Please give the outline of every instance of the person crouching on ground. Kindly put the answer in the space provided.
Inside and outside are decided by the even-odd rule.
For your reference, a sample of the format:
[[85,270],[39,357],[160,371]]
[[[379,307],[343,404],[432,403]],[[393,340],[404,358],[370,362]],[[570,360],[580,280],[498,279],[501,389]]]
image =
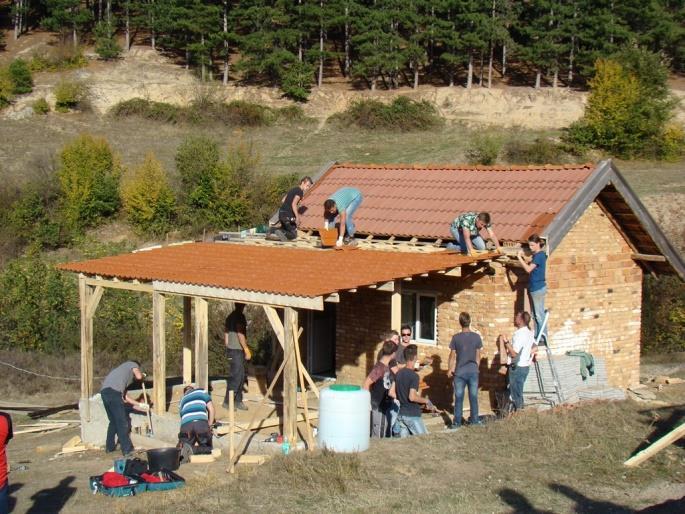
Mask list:
[[[181,400],[179,408],[181,419],[181,425],[179,435],[179,446],[183,452],[194,454],[210,454],[212,450],[212,428],[215,418],[215,412],[211,397],[204,389],[198,388],[191,384],[184,388],[184,395]],[[186,444],[191,451],[186,451]]]
[[460,428],[462,421],[464,396],[465,388],[468,387],[470,411],[470,425],[480,425],[478,406],[478,393],[479,367],[481,352],[483,346],[481,336],[470,330],[471,318],[468,312],[461,312],[459,316],[459,323],[462,328],[460,333],[454,335],[451,341],[448,369],[448,377],[454,377],[455,408],[454,419],[451,429]]
[[504,347],[511,361],[509,369],[509,388],[512,401],[516,410],[521,410],[524,406],[523,390],[535,350],[535,340],[532,332],[529,327],[531,317],[529,313],[525,311],[521,311],[516,314],[514,323],[517,329],[512,336],[512,342],[502,335],[498,336],[503,339]]
[[299,185],[289,190],[283,198],[282,204],[279,209],[278,216],[280,222],[287,240],[294,240],[297,236],[297,229],[300,224],[299,204],[303,197],[305,192],[312,186],[313,182],[309,175],[300,180]]
[[361,193],[358,189],[350,187],[344,187],[339,189],[328,198],[324,203],[324,222],[326,229],[332,221],[333,225],[337,216],[339,219],[339,236],[335,246],[342,247],[344,243],[354,247],[356,244],[354,237],[356,229],[353,218],[354,213],[358,209],[362,202],[363,198]]
[[395,378],[395,382],[391,388],[390,396],[398,399],[400,403],[400,408],[398,417],[396,422],[399,427],[399,437],[406,437],[410,435],[420,435],[428,433],[423,421],[421,417],[422,405],[424,405],[430,410],[436,410],[429,398],[420,396],[419,391],[419,375],[414,371],[414,367],[417,356],[417,345],[411,344],[405,348],[404,353],[406,360],[406,366],[399,370]]
[[142,381],[145,377],[139,362],[131,360],[123,363],[109,372],[102,384],[100,394],[109,422],[106,439],[106,452],[115,452],[116,444],[115,435],[119,443],[122,454],[128,458],[135,451],[130,438],[130,429],[129,414],[127,410],[127,404],[135,409],[144,412],[149,409],[149,405],[141,404],[127,395],[126,391],[134,380]]
[[391,386],[391,361],[395,351],[395,344],[390,340],[386,340],[381,348],[380,357],[365,380],[362,388],[370,391],[371,401],[371,437],[388,437],[390,434],[390,408],[393,401],[389,394],[389,390]]

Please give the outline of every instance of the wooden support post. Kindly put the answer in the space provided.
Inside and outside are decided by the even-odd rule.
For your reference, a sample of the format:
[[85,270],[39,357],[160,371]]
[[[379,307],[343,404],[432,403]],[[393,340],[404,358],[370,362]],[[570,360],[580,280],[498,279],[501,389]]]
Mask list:
[[208,390],[208,303],[205,298],[194,298],[195,316],[195,381],[198,387]]
[[183,343],[182,358],[182,363],[183,383],[188,384],[192,382],[192,315],[192,302],[191,297],[185,296],[183,298],[183,326],[182,339]]
[[679,439],[685,436],[685,423],[682,424],[663,436],[655,442],[623,463],[626,467],[634,467],[647,460],[660,451]]
[[284,332],[284,361],[286,364],[284,369],[283,392],[283,435],[294,449],[296,443],[297,433],[297,377],[298,375],[297,364],[294,353],[297,342],[295,329],[298,325],[298,314],[296,310],[290,307],[285,307]]
[[395,285],[394,290],[391,296],[391,328],[399,332],[401,327],[401,282],[397,281]]
[[93,393],[93,317],[89,315],[89,306],[92,294],[92,287],[87,285],[85,276],[79,275],[79,291],[81,323],[81,397],[85,402],[84,416],[86,421],[90,421],[90,405],[89,400]]
[[293,334],[297,333],[298,334],[295,340],[295,352],[299,381],[300,389],[302,393],[304,408],[305,428],[305,432],[307,440],[307,446],[309,451],[313,451],[315,442],[314,439],[309,414],[307,393],[305,382],[303,371],[304,371],[304,366],[301,360],[301,354],[299,346],[299,334],[297,326],[293,326]]
[[234,391],[230,390],[229,393],[229,430],[230,428],[229,435],[229,473],[235,473],[235,458],[234,460],[235,452],[234,442],[235,428],[235,418]]
[[166,406],[166,349],[165,326],[165,306],[166,300],[165,296],[158,292],[154,291],[152,295],[153,321],[152,331],[153,343],[153,400],[154,412],[159,415],[165,414]]

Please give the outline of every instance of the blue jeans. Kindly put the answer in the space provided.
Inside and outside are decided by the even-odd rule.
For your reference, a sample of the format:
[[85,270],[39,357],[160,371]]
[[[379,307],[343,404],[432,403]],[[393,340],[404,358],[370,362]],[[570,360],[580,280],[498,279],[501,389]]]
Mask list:
[[470,423],[474,424],[479,422],[478,405],[478,372],[461,375],[456,375],[454,379],[455,404],[454,417],[454,424],[459,426],[462,422],[463,408],[465,388],[468,386],[469,401],[470,409]]
[[428,432],[421,417],[415,417],[402,415],[400,414],[397,419],[397,423],[399,426],[399,433],[401,438],[404,438],[410,435],[420,435],[427,434]]
[[[535,334],[536,339],[539,334],[545,315],[545,303],[546,287],[529,293],[530,295],[532,309],[536,327]],[[545,341],[548,339],[548,328],[546,325],[543,334]]]
[[389,416],[390,436],[395,437],[399,436],[399,427],[397,423],[397,420],[399,412],[399,406],[394,400],[390,407],[389,412]]
[[523,391],[525,382],[529,372],[529,366],[513,366],[510,371],[509,380],[510,394],[516,410],[520,410],[523,409],[524,405]]
[[354,225],[353,215],[360,205],[363,199],[362,195],[360,194],[349,204],[345,211],[346,215],[346,228],[347,234],[350,238],[354,237],[356,230],[355,223]]
[[109,422],[106,439],[106,451],[110,452],[114,451],[116,443],[115,435],[119,442],[121,450],[124,455],[131,453],[134,449],[129,433],[130,428],[129,417],[121,392],[115,390],[110,388],[105,388],[100,392],[102,400]]
[[[465,239],[463,236],[463,230],[461,227],[457,228],[453,226],[450,226],[450,231],[452,235],[455,240],[454,244],[448,242],[447,248],[456,248],[458,245],[462,253],[467,253],[468,249],[466,245]],[[472,233],[470,237],[472,244],[474,249],[479,250],[485,250],[486,248],[485,242],[482,237],[478,233],[474,234]]]
[[9,481],[6,481],[5,485],[0,488],[0,514],[5,514],[9,512]]

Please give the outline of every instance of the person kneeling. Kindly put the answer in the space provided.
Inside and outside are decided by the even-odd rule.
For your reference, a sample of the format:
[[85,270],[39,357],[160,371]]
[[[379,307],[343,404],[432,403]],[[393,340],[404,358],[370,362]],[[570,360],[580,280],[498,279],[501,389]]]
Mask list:
[[181,421],[178,446],[181,450],[183,462],[188,461],[191,454],[212,454],[212,432],[211,428],[214,423],[215,413],[211,398],[205,390],[189,385],[184,388],[184,395],[179,406]]

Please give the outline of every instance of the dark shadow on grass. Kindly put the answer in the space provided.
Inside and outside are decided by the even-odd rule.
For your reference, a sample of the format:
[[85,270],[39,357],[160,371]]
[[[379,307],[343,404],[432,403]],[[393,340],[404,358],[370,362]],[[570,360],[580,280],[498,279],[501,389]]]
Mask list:
[[75,478],[74,476],[69,476],[62,479],[59,484],[52,488],[47,488],[36,492],[30,499],[34,501],[32,505],[26,512],[30,514],[57,513],[61,511],[69,500],[76,492],[76,488],[71,485]]
[[[670,411],[667,418],[665,417],[658,420],[655,424],[654,430],[647,436],[643,440],[632,453],[631,456],[647,448],[656,441],[670,432],[682,424],[685,420],[685,406],[679,406],[676,408],[670,407],[663,409],[648,411],[651,412],[662,410]],[[685,449],[685,439],[681,438],[671,444]],[[664,417],[667,413],[663,412]]]
[[13,496],[17,491],[23,487],[23,483],[9,483],[9,512],[13,512],[16,506],[17,502],[16,498]]
[[588,513],[617,514],[628,514],[635,513],[635,510],[610,502],[591,499],[572,488],[568,486],[556,483],[552,483],[548,486],[554,491],[562,494],[575,502],[573,511],[582,514]]
[[510,511],[515,514],[552,514],[553,511],[541,510],[535,509],[526,496],[512,489],[506,488],[499,491],[500,498],[514,510]]

